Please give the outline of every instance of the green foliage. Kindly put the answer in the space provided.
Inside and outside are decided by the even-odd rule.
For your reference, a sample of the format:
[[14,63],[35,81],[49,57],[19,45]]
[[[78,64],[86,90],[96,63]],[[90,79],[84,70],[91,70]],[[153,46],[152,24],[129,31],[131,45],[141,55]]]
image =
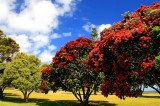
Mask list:
[[1,34],[0,39],[0,62],[7,62],[11,60],[11,56],[12,58],[14,54],[19,51],[19,46],[16,42],[16,41],[9,37],[3,36]]
[[[0,63],[0,70],[4,69],[5,67],[5,63]],[[0,73],[1,73],[1,72],[0,71]]]
[[157,35],[157,37],[160,37],[160,26],[156,26],[152,28],[152,33],[153,35]]
[[0,88],[3,84],[3,78],[2,80],[3,75],[3,71],[5,67],[5,63],[0,63]]
[[28,55],[24,53],[17,53],[15,57],[13,57],[11,62],[6,65],[6,68],[4,72],[4,79],[5,83],[11,83],[14,87],[19,89],[24,95],[25,97],[25,94],[29,96],[31,92],[39,87],[41,79],[41,75],[40,68],[41,70],[40,63],[41,63],[39,59],[33,55]]
[[156,67],[160,70],[160,52],[159,55],[155,57],[154,63]]
[[96,40],[98,36],[97,31],[97,29],[96,28],[92,28],[92,31],[90,35],[92,40]]

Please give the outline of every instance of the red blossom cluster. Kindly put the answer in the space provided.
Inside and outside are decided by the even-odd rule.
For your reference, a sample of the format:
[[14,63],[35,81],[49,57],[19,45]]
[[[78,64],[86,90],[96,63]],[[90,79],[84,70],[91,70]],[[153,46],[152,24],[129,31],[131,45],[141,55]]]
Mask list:
[[67,44],[58,51],[53,59],[53,64],[59,68],[61,68],[62,67],[66,69],[68,64],[73,61],[74,61],[79,57],[84,55],[84,53],[85,55],[87,51],[88,53],[92,42],[92,41],[86,38],[81,37],[80,36],[77,40],[68,42]]
[[43,80],[41,83],[40,90],[42,90],[42,92],[46,92],[47,93],[49,89],[48,85],[49,86],[48,80]]
[[50,70],[49,66],[45,67],[41,72],[44,74],[47,74]]
[[158,3],[154,3],[150,6],[142,6],[134,12],[130,14],[131,13],[126,13],[123,20],[115,24],[111,27],[107,29],[104,29],[101,33],[101,37],[100,41],[97,45],[97,47],[92,50],[89,54],[89,60],[88,62],[89,66],[95,68],[97,72],[101,72],[101,71],[105,72],[106,76],[104,83],[101,87],[102,93],[103,95],[108,96],[109,93],[114,92],[118,97],[122,98],[126,96],[138,96],[140,90],[138,88],[139,85],[147,74],[148,73],[152,72],[152,68],[154,64],[155,55],[157,55],[157,49],[160,45],[156,44],[156,43],[160,38],[157,38],[157,35],[153,35],[152,33],[152,29],[156,26],[160,26],[160,2],[156,2]]

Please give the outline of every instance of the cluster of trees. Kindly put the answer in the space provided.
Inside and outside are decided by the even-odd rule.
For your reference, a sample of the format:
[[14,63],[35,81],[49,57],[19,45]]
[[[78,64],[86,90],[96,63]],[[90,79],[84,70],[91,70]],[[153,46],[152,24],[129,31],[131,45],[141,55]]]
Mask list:
[[[100,86],[103,95],[107,97],[111,93],[115,93],[119,98],[124,99],[127,97],[136,97],[140,95],[141,91],[140,86],[143,84],[151,87],[159,93],[160,81],[160,44],[160,3],[153,3],[151,6],[142,6],[132,13],[125,13],[123,20],[113,25],[109,28],[105,29],[101,32],[101,36],[99,41],[95,41],[96,34],[92,34],[97,30],[93,30],[91,35],[93,40],[86,38],[80,37],[74,41],[69,42],[57,52],[51,64],[42,70],[42,76],[43,80],[41,88],[47,92],[50,88],[54,91],[58,91],[58,88],[62,88],[63,90],[72,92],[75,97],[80,101],[83,106],[87,106],[89,98],[94,89],[95,88]],[[153,86],[156,85],[157,87]]]
[[29,95],[35,90],[37,90],[41,84],[41,70],[46,66],[45,64],[41,65],[41,62],[36,56],[32,55],[28,55],[25,53],[19,52],[19,46],[12,38],[8,37],[5,36],[1,30],[0,32],[0,99],[4,98],[3,97],[3,92],[6,87],[14,87],[18,89],[23,93],[25,102],[28,102]]

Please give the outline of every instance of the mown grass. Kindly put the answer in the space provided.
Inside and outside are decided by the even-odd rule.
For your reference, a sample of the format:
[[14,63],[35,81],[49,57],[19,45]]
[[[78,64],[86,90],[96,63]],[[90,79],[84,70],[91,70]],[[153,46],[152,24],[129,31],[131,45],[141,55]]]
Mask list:
[[[71,93],[62,91],[59,91],[56,93],[49,92],[48,94],[39,93],[33,92],[30,96],[29,103],[25,103],[23,99],[23,96],[21,92],[15,89],[8,89],[4,91],[5,95],[5,98],[1,101],[0,102],[0,106],[78,106],[80,105],[78,101],[76,99]],[[157,93],[153,93],[153,92],[151,93],[144,93],[142,97],[134,98],[126,98],[125,100],[121,100],[117,97],[114,95],[109,95],[109,97],[105,98],[104,96],[99,93],[96,95],[91,95],[90,100],[90,105],[93,106],[160,106],[160,95]]]

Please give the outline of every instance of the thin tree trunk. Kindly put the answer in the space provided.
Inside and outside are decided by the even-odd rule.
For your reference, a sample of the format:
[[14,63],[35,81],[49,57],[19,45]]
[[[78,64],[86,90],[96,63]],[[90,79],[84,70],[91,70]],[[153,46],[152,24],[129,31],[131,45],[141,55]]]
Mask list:
[[28,102],[28,97],[27,93],[25,93],[24,98],[25,102]]
[[1,87],[0,88],[0,99],[3,99],[4,95],[3,94],[4,90],[6,87],[7,86],[3,86]]
[[3,91],[1,87],[0,90],[0,99],[3,99]]
[[144,83],[143,85],[142,94],[143,94],[145,87]]
[[95,88],[94,93],[94,95],[97,95],[97,90]]

